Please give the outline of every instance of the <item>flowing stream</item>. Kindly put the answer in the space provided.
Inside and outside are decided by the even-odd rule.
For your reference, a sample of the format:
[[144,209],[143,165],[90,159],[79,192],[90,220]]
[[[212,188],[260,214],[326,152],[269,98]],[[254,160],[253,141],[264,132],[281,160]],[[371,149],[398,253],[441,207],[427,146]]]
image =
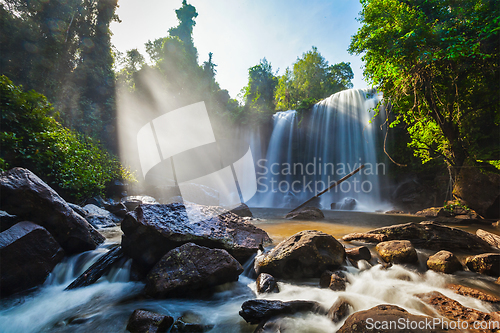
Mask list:
[[[209,332],[253,332],[256,326],[247,324],[238,314],[244,301],[256,298],[283,300],[315,300],[329,309],[338,297],[343,296],[353,305],[355,311],[368,309],[379,304],[396,304],[415,314],[432,314],[432,310],[417,299],[414,294],[436,290],[466,306],[488,312],[495,310],[492,306],[475,299],[458,295],[443,287],[448,283],[454,282],[489,289],[498,295],[498,291],[491,290],[490,278],[478,279],[476,274],[465,272],[455,275],[444,275],[429,271],[422,273],[418,268],[410,269],[396,265],[386,270],[373,263],[363,262],[358,267],[346,266],[349,283],[345,292],[339,292],[318,288],[319,280],[313,279],[296,282],[279,282],[280,294],[256,295],[254,275],[251,270],[252,262],[245,263],[245,273],[240,276],[239,281],[219,286],[213,296],[202,299],[176,299],[154,300],[141,297],[142,283],[129,281],[131,260],[124,260],[94,285],[69,291],[63,291],[68,285],[112,246],[118,231],[109,232],[109,241],[97,249],[67,258],[56,267],[43,286],[33,291],[2,300],[0,310],[0,332],[72,332],[125,332],[129,316],[136,309],[141,308],[172,316],[176,319],[185,314],[197,315],[203,324],[210,328]],[[256,225],[264,229],[277,242],[301,230],[314,229],[330,233],[337,238],[348,232],[363,231],[384,225],[413,221],[418,222],[418,218],[405,216],[392,216],[355,212],[326,212],[326,219],[321,222],[292,222],[281,219],[284,210],[254,209],[254,214],[262,219],[256,221]],[[335,332],[343,323],[334,324],[324,316],[309,314],[298,314],[284,320],[293,332]]]

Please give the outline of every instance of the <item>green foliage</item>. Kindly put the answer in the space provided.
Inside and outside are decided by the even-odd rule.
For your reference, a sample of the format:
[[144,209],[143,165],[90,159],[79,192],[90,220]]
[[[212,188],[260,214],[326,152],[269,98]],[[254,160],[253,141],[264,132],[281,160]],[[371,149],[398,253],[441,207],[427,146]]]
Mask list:
[[412,139],[409,145],[424,163],[439,156],[450,165],[458,168],[468,159],[499,160],[500,150],[498,143],[500,119],[498,110],[500,85],[499,57],[500,7],[495,0],[478,0],[457,2],[452,0],[362,0],[361,27],[352,39],[349,49],[351,53],[362,54],[365,62],[365,76],[384,93],[385,100],[391,103],[395,118],[393,125],[404,122]]
[[2,28],[0,39],[2,50],[0,57],[0,74],[6,75],[16,83],[43,93],[61,113],[61,120],[65,125],[84,133],[101,139],[111,148],[116,148],[114,123],[115,119],[113,56],[111,48],[109,25],[112,20],[117,20],[115,12],[118,0],[56,0],[52,1],[36,0],[32,1],[14,0],[5,0],[0,5],[0,24]]
[[274,97],[277,110],[304,109],[325,98],[337,92],[345,89],[352,88],[353,73],[349,63],[341,63],[330,66],[323,56],[318,52],[316,47],[312,47],[312,50],[305,53],[294,63],[291,71],[288,67],[284,74],[279,78]]
[[0,104],[2,111],[0,130],[0,136],[2,147],[0,158],[0,167],[4,170],[18,165],[30,169],[56,189],[60,189],[71,199],[79,200],[99,194],[103,194],[107,183],[116,179],[134,180],[133,175],[122,166],[117,158],[111,155],[95,140],[64,127],[51,116],[53,109],[44,96],[32,90],[25,93],[21,87],[15,86],[6,76],[0,76]]
[[273,72],[271,63],[268,62],[266,58],[260,60],[259,64],[248,69],[248,84],[242,90],[243,97],[245,102],[239,122],[253,124],[259,124],[267,120],[275,112],[274,101],[274,92],[278,79]]

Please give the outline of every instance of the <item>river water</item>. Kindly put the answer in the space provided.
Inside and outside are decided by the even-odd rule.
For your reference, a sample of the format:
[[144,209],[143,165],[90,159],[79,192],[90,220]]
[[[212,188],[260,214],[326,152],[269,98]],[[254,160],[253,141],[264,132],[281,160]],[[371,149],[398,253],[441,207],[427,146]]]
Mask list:
[[[93,285],[69,291],[63,289],[102,255],[119,239],[119,230],[108,229],[108,241],[98,249],[67,258],[56,267],[43,286],[34,291],[2,300],[0,304],[0,332],[83,332],[125,332],[129,316],[136,309],[140,308],[172,316],[176,319],[185,314],[197,316],[203,323],[211,328],[208,332],[253,332],[256,326],[247,324],[238,314],[244,301],[256,298],[283,300],[315,300],[328,309],[341,295],[353,305],[355,311],[368,309],[376,305],[388,303],[398,305],[415,314],[433,315],[433,311],[412,295],[436,290],[468,307],[487,312],[497,310],[493,306],[475,299],[457,295],[444,287],[449,283],[457,283],[482,288],[500,297],[500,290],[492,284],[493,278],[480,276],[469,272],[462,272],[456,275],[444,275],[430,271],[424,272],[418,268],[410,269],[397,265],[385,270],[381,266],[363,262],[358,267],[346,266],[349,283],[345,292],[338,292],[318,288],[319,278],[295,282],[279,282],[280,293],[268,295],[256,295],[254,276],[248,272],[253,263],[248,262],[246,271],[237,282],[221,285],[212,296],[204,299],[178,299],[152,300],[141,297],[142,283],[129,281],[130,260],[124,260],[106,276]],[[338,238],[350,232],[365,231],[381,226],[422,220],[412,216],[395,216],[371,213],[325,211],[326,219],[320,222],[297,221],[293,222],[281,218],[287,210],[251,209],[258,219],[255,224],[268,232],[276,243],[301,230],[321,230]],[[309,314],[300,314],[285,319],[294,332],[335,332],[343,323],[334,324],[324,316]],[[478,226],[463,227],[474,233]],[[430,253],[419,252],[422,258]]]

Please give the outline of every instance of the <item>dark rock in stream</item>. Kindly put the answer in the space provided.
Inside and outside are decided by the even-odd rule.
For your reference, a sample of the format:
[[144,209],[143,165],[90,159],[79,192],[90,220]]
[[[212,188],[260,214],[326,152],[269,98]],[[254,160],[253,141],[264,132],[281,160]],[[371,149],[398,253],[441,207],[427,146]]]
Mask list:
[[463,269],[462,265],[458,259],[456,258],[454,254],[448,251],[443,250],[429,257],[427,264],[428,268],[434,271],[443,273],[447,274],[451,274],[455,272]]
[[321,306],[318,302],[301,300],[284,302],[276,300],[255,299],[246,301],[242,305],[242,309],[239,311],[239,315],[246,321],[251,324],[257,324],[270,319],[271,317],[294,314],[300,312],[312,312],[324,315],[326,315],[328,311]]
[[82,274],[69,285],[65,290],[69,290],[90,285],[96,282],[99,278],[105,274],[110,270],[112,265],[124,256],[121,247],[117,246],[102,256],[93,264]]
[[340,271],[333,272],[331,271],[326,271],[321,275],[320,280],[320,287],[323,288],[328,288],[334,291],[345,291],[346,287],[346,285],[348,282],[346,276]]
[[[346,241],[359,240],[364,240],[364,235],[369,240],[378,242],[382,241],[399,240],[409,240],[415,248],[419,248],[439,251],[446,250],[453,252],[457,251],[471,253],[481,253],[494,251],[490,244],[479,237],[473,234],[463,230],[442,225],[429,221],[425,221],[420,223],[409,223],[396,225],[375,229],[366,233],[358,233],[345,235],[342,239]],[[379,237],[382,239],[377,241],[375,237]]]
[[0,175],[0,202],[3,210],[40,225],[47,229],[65,251],[69,254],[95,249],[97,245],[103,242],[105,238],[82,217],[75,212],[57,193],[38,177],[29,170],[21,168],[14,168],[5,172]]
[[174,320],[171,316],[163,315],[145,310],[137,309],[132,314],[129,319],[126,329],[132,333],[163,333],[168,331],[173,324]]
[[319,208],[307,206],[298,210],[290,212],[285,216],[286,219],[303,220],[315,220],[324,219],[324,215],[323,213]]
[[239,276],[244,270],[237,260],[230,255],[227,251],[220,249],[212,249],[204,247],[191,243],[187,243],[168,252],[154,267],[149,273],[147,277],[145,290],[148,295],[157,298],[164,298],[173,296],[182,297],[190,296],[201,291],[206,291],[205,289],[229,282],[237,281]]
[[418,258],[417,253],[411,242],[406,240],[396,240],[392,241],[388,241],[377,244],[376,249],[379,254],[384,261],[388,263],[403,264],[413,264],[417,262]]
[[211,325],[203,324],[201,316],[195,313],[191,312],[187,312],[182,314],[182,316],[177,319],[173,325],[172,329],[171,329],[170,333],[201,333],[210,331],[214,327]]
[[349,315],[350,308],[353,308],[351,304],[344,298],[343,297],[339,297],[329,310],[327,316],[335,323],[341,322],[345,318]]
[[183,244],[191,242],[204,247],[225,249],[238,260],[243,263],[258,251],[259,244],[271,242],[266,232],[240,217],[230,212],[226,212],[213,218],[210,211],[219,207],[203,206],[190,206],[190,208],[198,209],[203,216],[209,216],[206,220],[199,222],[191,222],[183,204],[174,203],[165,205],[153,204],[140,205],[134,212],[128,213],[121,225],[123,232],[122,245],[124,252],[149,271],[167,252]]
[[352,261],[357,262],[355,261],[364,260],[368,261],[372,258],[370,250],[365,246],[358,246],[360,247],[348,248],[345,249],[347,257]]
[[469,270],[482,274],[488,275],[496,277],[500,276],[500,253],[485,253],[479,255],[467,257],[465,263]]
[[241,204],[241,205],[231,210],[231,212],[241,217],[253,217],[253,215],[249,207],[244,203]]
[[332,236],[322,232],[313,230],[302,231],[284,240],[263,256],[256,259],[254,266],[257,274],[264,273],[270,274],[277,278],[282,279],[317,278],[326,270],[335,268],[341,265],[345,260],[345,251],[343,246]]
[[[424,333],[439,332],[448,332],[442,329],[440,325],[436,325],[435,328],[427,329],[428,325],[434,319],[430,317],[411,314],[404,309],[394,305],[383,304],[364,311],[359,311],[354,313],[348,317],[341,328],[336,333],[361,333],[372,332],[376,333],[387,332]],[[417,325],[413,329],[410,325],[398,326],[401,322],[404,324],[411,323]],[[376,323],[379,328],[374,328]]]
[[279,288],[275,279],[272,275],[266,273],[262,273],[258,275],[256,282],[256,289],[258,293],[264,293],[279,292]]
[[56,241],[47,230],[40,226],[30,222],[20,222],[0,234],[0,293],[2,297],[31,288],[43,283],[56,264],[60,262],[64,256],[64,252]]

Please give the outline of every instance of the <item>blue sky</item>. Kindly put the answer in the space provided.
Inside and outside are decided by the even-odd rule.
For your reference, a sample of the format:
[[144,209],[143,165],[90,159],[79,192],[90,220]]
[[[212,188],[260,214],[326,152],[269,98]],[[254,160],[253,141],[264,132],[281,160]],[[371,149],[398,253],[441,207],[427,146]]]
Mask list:
[[[241,88],[247,84],[248,76],[248,68],[258,64],[260,59],[265,57],[280,74],[295,62],[298,56],[316,46],[321,54],[332,64],[343,61],[350,62],[354,73],[354,88],[364,88],[368,86],[363,80],[360,57],[350,55],[347,51],[351,36],[355,34],[360,25],[356,19],[361,9],[360,3],[355,0],[250,0],[187,0],[197,9],[198,15],[193,34],[194,43],[198,50],[200,64],[208,59],[208,53],[213,52],[213,62],[218,65],[216,78],[222,88],[228,90],[232,98],[236,98]],[[167,36],[169,28],[178,25],[174,10],[181,6],[182,0],[119,0],[117,13],[122,21],[121,23],[112,22],[111,29],[113,33],[112,42],[122,52],[136,47],[146,56],[144,45],[146,41]]]

